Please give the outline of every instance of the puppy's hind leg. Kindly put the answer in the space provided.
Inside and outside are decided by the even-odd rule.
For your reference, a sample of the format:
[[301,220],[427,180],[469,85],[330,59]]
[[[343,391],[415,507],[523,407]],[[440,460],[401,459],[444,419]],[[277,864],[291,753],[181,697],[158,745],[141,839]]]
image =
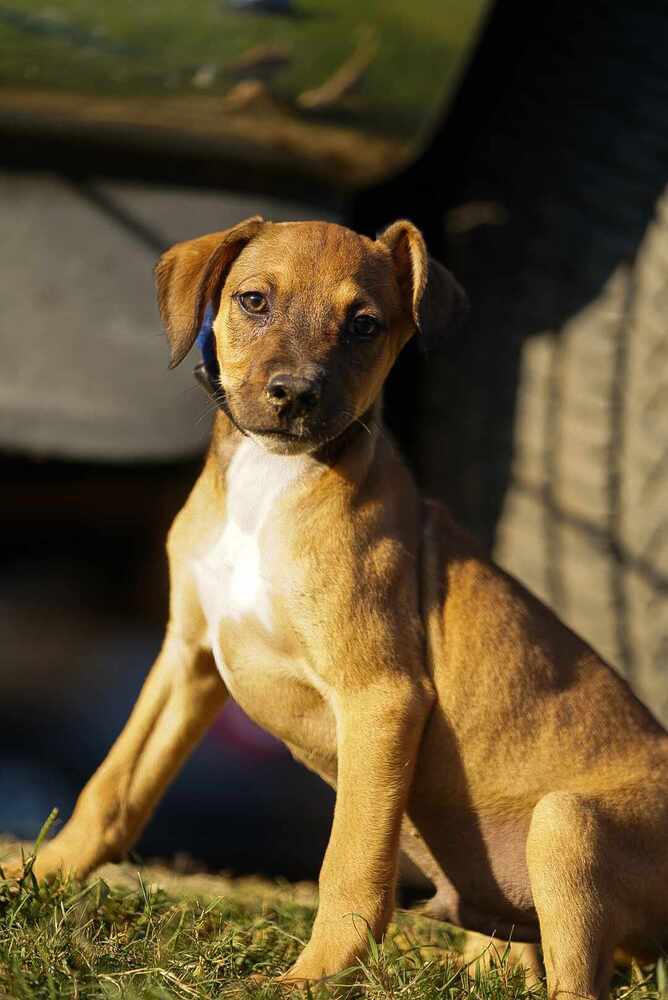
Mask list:
[[609,882],[605,868],[605,826],[594,803],[573,792],[555,792],[547,795],[535,806],[527,842],[527,857],[533,898],[539,919],[549,998],[563,1000],[573,997],[604,1000],[608,992],[617,933],[613,923],[613,906],[609,894]]

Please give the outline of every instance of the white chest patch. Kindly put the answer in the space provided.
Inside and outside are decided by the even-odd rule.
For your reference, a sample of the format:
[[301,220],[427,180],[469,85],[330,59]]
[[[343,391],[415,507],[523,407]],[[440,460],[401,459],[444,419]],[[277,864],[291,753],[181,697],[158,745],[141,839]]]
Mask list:
[[271,565],[263,552],[263,540],[271,529],[271,521],[287,490],[310,472],[316,465],[308,456],[282,456],[269,453],[251,439],[244,439],[235,451],[226,473],[226,514],[219,535],[211,540],[208,550],[194,561],[193,567],[201,603],[208,625],[209,639],[219,669],[224,678],[228,679],[228,665],[224,664],[220,646],[220,631],[226,620],[237,621],[254,617],[268,634],[273,628],[272,605],[273,601]]

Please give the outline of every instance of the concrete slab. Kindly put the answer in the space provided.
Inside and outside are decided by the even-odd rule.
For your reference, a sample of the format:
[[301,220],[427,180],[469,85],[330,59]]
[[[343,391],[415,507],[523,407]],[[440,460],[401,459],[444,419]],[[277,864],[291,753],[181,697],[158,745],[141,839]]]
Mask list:
[[78,188],[54,175],[0,175],[0,296],[0,449],[49,457],[118,462],[179,459],[195,455],[205,447],[211,418],[209,401],[192,377],[193,357],[172,373],[167,370],[168,354],[155,303],[152,269],[160,250],[174,242],[226,227],[257,211],[275,220],[312,218],[312,208],[260,198],[113,183]]

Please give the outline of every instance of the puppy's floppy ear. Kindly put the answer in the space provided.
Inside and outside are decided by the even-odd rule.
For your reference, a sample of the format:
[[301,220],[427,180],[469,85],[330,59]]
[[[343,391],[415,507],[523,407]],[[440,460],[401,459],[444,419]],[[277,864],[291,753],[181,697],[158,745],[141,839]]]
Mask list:
[[418,332],[418,343],[425,351],[444,343],[448,334],[455,331],[468,315],[468,300],[464,291],[451,273],[441,264],[429,256],[421,233],[410,221],[401,220],[392,224],[378,236],[378,240],[389,248],[393,259],[400,289]]
[[230,266],[246,244],[257,234],[265,223],[261,216],[254,216],[229,229],[177,244],[163,254],[155,267],[158,305],[161,317],[169,339],[171,351],[170,369],[179,364],[191,348],[199,331],[207,305],[211,302],[217,310],[217,298]]

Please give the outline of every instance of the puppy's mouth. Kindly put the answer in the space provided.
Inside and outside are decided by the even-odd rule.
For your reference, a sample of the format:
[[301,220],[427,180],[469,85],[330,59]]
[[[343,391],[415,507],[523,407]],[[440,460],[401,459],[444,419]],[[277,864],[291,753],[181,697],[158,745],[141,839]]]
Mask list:
[[245,433],[251,436],[262,437],[300,441],[306,441],[311,439],[310,435],[288,430],[273,428],[264,428],[247,426],[242,428]]
[[262,445],[266,450],[285,455],[296,454],[307,452],[316,452],[338,438],[346,429],[346,425],[333,427],[329,426],[321,426],[317,428],[305,428],[300,431],[293,429],[247,425],[238,425],[239,429]]
[[313,430],[305,421],[279,423],[270,419],[265,422],[264,414],[244,414],[244,408],[237,405],[228,395],[226,399],[228,415],[239,430],[246,435],[269,442],[301,442],[306,443],[315,437]]
[[252,438],[262,445],[266,450],[282,454],[295,454],[317,450],[323,443],[321,436],[306,431],[300,433],[294,430],[249,426],[242,427],[245,434]]
[[302,444],[305,446],[311,443],[316,439],[310,434],[299,434],[295,431],[288,431],[273,427],[242,427],[244,434],[248,434],[249,437],[264,438],[268,441],[274,441],[279,442],[284,441],[288,444]]
[[228,415],[239,431],[255,440],[267,450],[287,454],[316,451],[341,435],[351,421],[345,416],[347,409],[341,409],[334,415],[327,416],[322,413],[315,413],[290,419],[279,420],[273,419],[269,414],[245,412],[246,407],[229,394],[226,398]]

